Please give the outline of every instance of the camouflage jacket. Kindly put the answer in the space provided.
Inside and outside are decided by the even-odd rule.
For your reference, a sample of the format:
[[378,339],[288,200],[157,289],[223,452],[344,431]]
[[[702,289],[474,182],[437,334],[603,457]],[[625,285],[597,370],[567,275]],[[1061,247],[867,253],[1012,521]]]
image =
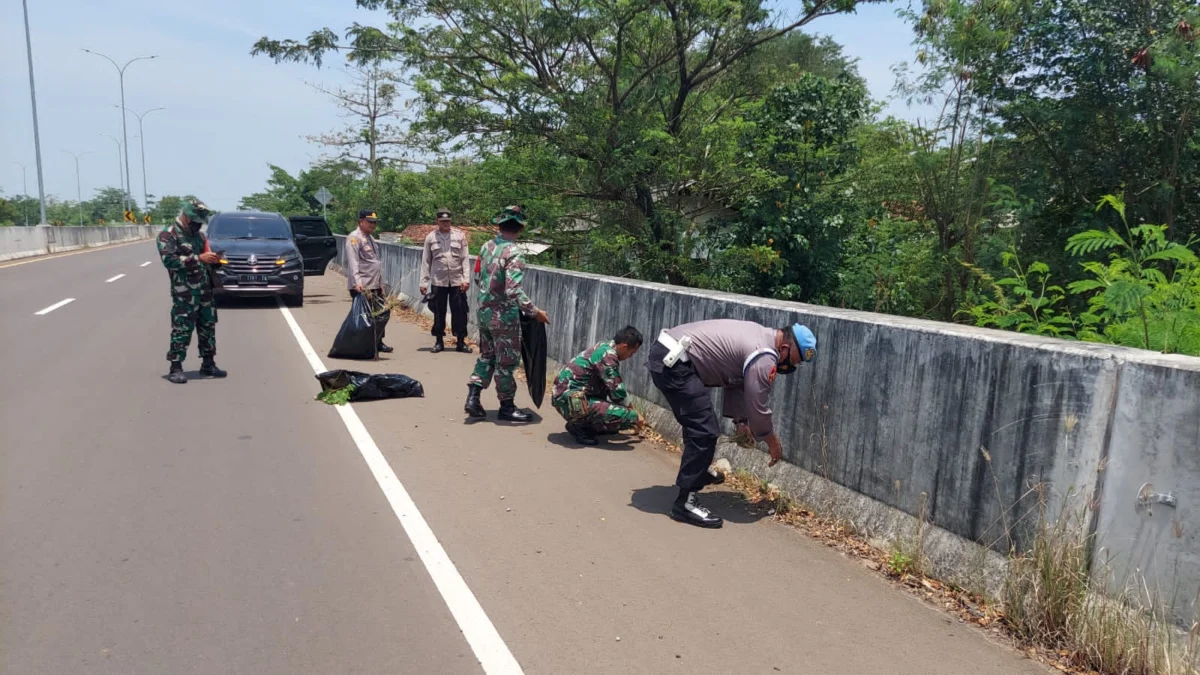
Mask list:
[[516,321],[519,317],[514,309],[528,316],[535,314],[539,311],[526,294],[522,286],[525,265],[521,253],[514,242],[499,237],[483,245],[476,260],[475,271],[475,279],[478,290],[478,300],[480,309],[489,309],[509,321]]
[[173,295],[186,295],[199,296],[211,293],[212,280],[210,266],[200,261],[198,256],[205,251],[206,243],[205,235],[198,233],[193,235],[178,221],[163,229],[157,237],[157,246],[163,265],[168,271]]
[[556,398],[573,391],[583,391],[588,398],[605,399],[618,404],[624,403],[628,396],[626,389],[619,371],[619,360],[613,341],[606,341],[585,350],[575,357],[560,371],[554,382],[553,395]]

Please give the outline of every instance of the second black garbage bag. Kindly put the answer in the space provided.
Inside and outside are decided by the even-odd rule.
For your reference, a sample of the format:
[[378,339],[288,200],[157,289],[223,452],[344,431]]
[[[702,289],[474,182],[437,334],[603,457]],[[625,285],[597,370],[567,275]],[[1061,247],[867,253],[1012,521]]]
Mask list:
[[329,358],[350,359],[374,359],[377,355],[378,341],[378,333],[386,323],[387,316],[374,316],[367,294],[359,294],[353,300],[351,309],[338,332],[328,354]]

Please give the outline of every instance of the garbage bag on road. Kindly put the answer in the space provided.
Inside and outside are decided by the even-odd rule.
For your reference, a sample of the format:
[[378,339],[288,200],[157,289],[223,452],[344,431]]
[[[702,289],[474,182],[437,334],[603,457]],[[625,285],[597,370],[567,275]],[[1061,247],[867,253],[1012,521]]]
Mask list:
[[[377,356],[378,340],[378,330],[382,327],[377,325],[376,318],[372,316],[370,305],[365,294],[360,294],[354,298],[351,309],[339,331],[328,354],[329,358],[354,359],[373,359]],[[386,324],[385,318],[379,323]]]
[[546,386],[547,352],[547,337],[545,325],[530,317],[521,316],[521,348],[522,360],[529,393],[536,407],[540,409],[544,397]]
[[349,402],[394,398],[423,397],[423,385],[418,381],[401,374],[372,374],[340,369],[321,373],[316,376],[321,385],[323,391],[343,389],[351,384],[355,387],[348,397]]

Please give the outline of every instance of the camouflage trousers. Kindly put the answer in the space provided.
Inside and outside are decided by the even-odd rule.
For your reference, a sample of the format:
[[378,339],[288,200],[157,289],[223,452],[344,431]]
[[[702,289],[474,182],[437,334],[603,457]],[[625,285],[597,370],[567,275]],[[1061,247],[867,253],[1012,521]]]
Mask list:
[[625,429],[635,428],[639,420],[639,414],[631,408],[595,398],[589,398],[583,391],[570,391],[552,399],[552,405],[568,423],[586,428],[597,434],[613,434]]
[[514,376],[514,370],[520,360],[520,343],[521,337],[519,324],[508,326],[494,322],[489,326],[480,325],[479,332],[480,354],[468,384],[488,388],[494,374],[497,394],[500,401],[508,401],[514,399],[517,391],[517,386]]
[[217,321],[217,311],[211,295],[200,296],[184,295],[174,295],[171,311],[171,332],[170,345],[167,355],[168,362],[181,362],[185,359],[193,330],[197,333],[198,350],[202,358],[215,356],[216,350],[216,339],[215,328]]

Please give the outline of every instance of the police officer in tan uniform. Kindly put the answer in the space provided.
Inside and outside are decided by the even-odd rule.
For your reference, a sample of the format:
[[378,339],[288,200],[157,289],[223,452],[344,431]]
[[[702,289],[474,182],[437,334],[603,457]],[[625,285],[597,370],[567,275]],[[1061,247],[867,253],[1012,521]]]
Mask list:
[[769,397],[777,375],[787,375],[815,358],[817,341],[812,331],[799,323],[777,329],[742,320],[716,319],[687,324],[663,330],[649,352],[646,365],[654,384],[666,400],[682,428],[683,450],[676,482],[679,492],[669,515],[676,520],[702,527],[719,528],[723,521],[698,502],[697,493],[706,486],[723,482],[725,478],[710,471],[720,431],[708,388],[724,388],[723,416],[733,420],[741,432],[747,432],[767,444],[773,466],[782,456],[783,450],[779,439],[774,432]]
[[437,229],[426,236],[423,248],[420,292],[425,296],[434,291],[428,305],[435,316],[431,333],[435,338],[434,354],[444,350],[445,317],[448,304],[452,316],[451,328],[456,340],[456,351],[469,354],[471,350],[466,341],[469,305],[467,295],[470,284],[470,274],[467,238],[463,232],[452,227],[451,213],[446,209],[437,209]]
[[[381,264],[378,244],[371,236],[376,230],[378,218],[374,210],[364,209],[359,212],[359,227],[347,236],[345,254],[347,265],[347,283],[352,299],[367,291],[378,301],[383,299]],[[377,328],[378,352],[391,353],[394,349],[384,344],[383,339],[386,322],[381,320],[376,323]]]

